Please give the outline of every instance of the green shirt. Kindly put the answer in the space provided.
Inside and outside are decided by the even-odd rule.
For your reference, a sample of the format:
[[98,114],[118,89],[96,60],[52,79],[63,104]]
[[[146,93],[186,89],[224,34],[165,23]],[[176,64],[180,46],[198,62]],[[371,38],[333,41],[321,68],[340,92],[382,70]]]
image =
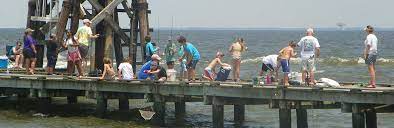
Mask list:
[[90,35],[92,35],[92,29],[90,27],[86,26],[84,26],[80,27],[77,31],[76,36],[78,40],[79,43],[86,46],[89,46]]
[[176,48],[177,50],[175,43],[171,42],[169,42],[166,46],[165,50],[166,60],[168,62],[172,61],[176,61],[175,56],[176,52]]

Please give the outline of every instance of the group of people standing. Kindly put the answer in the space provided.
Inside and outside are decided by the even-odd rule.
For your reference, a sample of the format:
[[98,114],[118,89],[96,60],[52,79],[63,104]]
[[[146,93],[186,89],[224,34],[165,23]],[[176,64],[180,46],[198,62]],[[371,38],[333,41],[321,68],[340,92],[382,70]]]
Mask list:
[[[278,54],[270,55],[263,58],[263,63],[259,75],[261,76],[267,71],[270,78],[275,75],[276,81],[278,78],[278,71],[281,67],[283,72],[283,84],[289,86],[290,59],[296,57],[295,48],[300,46],[300,51],[302,78],[302,83],[307,83],[312,85],[316,84],[314,72],[316,68],[315,64],[316,60],[320,55],[320,45],[318,39],[314,37],[314,31],[311,27],[306,30],[306,36],[302,37],[298,43],[290,41],[288,46],[280,50]],[[201,58],[200,53],[194,45],[188,42],[184,36],[178,36],[177,40],[179,48],[170,38],[164,52],[167,69],[173,73],[175,62],[179,61],[179,73],[181,79],[186,78],[190,81],[195,81],[196,67]],[[158,52],[160,48],[154,46],[150,36],[145,36],[145,53],[146,62],[141,68],[135,77],[130,58],[125,58],[118,68],[118,78],[129,80],[136,78],[141,80],[146,79],[152,79],[164,81],[170,76],[166,69],[159,65],[161,60]],[[75,36],[72,32],[67,32],[67,39],[61,46],[67,49],[68,54],[67,59],[68,63],[67,70],[69,74],[73,74],[76,65],[79,77],[83,77],[83,66],[87,64],[86,57],[88,56],[89,44],[90,39],[98,38],[99,34],[93,35],[92,31],[90,27],[91,21],[87,19],[83,19],[84,26],[79,28]],[[25,60],[25,64],[27,74],[34,74],[37,50],[36,49],[37,42],[32,37],[33,30],[29,28],[25,30],[23,39],[23,48],[21,48],[21,43],[19,43],[12,49],[17,68]],[[377,46],[378,40],[374,33],[374,28],[370,25],[365,28],[367,35],[364,43],[365,47],[363,57],[368,66],[368,70],[371,77],[368,87],[374,88],[376,84],[375,73],[375,67],[377,55]],[[233,79],[236,82],[240,80],[240,69],[242,54],[247,48],[243,38],[237,38],[234,43],[230,46],[229,51],[232,57]],[[59,51],[56,36],[51,35],[47,45],[48,73],[52,74],[56,64],[57,56]],[[222,52],[217,52],[215,57],[204,70],[202,78],[213,81],[216,74],[215,69],[217,65],[230,67],[230,65],[222,62],[224,55]],[[116,74],[112,65],[112,61],[108,58],[104,58],[104,68],[102,77],[99,79],[115,79]]]
[[[290,63],[291,57],[296,57],[295,48],[300,47],[301,68],[302,74],[302,79],[301,83],[305,83],[309,85],[315,85],[316,83],[314,72],[316,69],[316,60],[320,55],[320,45],[318,39],[314,37],[314,31],[311,27],[306,30],[306,36],[302,37],[300,41],[296,44],[294,41],[290,41],[288,46],[280,50],[279,54],[269,55],[263,58],[263,62],[260,73],[260,77],[265,73],[263,72],[268,72],[267,76],[270,77],[275,73],[275,78],[278,79],[278,71],[281,67],[284,74],[283,75],[283,84],[288,87],[289,83]],[[369,25],[364,29],[367,35],[364,44],[363,57],[365,61],[365,64],[367,64],[370,77],[368,88],[375,88],[376,86],[375,68],[378,52],[377,48],[378,40],[374,32],[374,28]]]

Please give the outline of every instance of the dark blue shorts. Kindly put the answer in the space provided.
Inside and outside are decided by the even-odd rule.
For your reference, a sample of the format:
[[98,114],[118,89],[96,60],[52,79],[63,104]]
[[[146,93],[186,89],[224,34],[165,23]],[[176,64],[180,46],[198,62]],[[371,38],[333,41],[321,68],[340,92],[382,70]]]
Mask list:
[[197,64],[199,60],[193,60],[188,64],[187,65],[187,69],[195,69]]
[[286,73],[290,73],[290,65],[289,60],[285,59],[281,59],[280,62],[282,69],[283,72]]
[[377,59],[377,55],[375,55],[369,54],[368,56],[367,54],[367,59],[365,60],[365,64],[370,65],[374,65],[375,64]]
[[55,68],[57,60],[57,55],[50,55],[48,56],[47,54],[47,67],[50,67]]
[[270,64],[264,64],[263,62],[261,70],[265,72],[270,71],[274,71],[274,69],[272,65]]

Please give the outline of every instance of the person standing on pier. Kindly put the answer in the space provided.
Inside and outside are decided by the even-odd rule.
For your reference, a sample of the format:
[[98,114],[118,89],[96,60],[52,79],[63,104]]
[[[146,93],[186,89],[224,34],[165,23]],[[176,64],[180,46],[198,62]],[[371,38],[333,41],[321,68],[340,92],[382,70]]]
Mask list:
[[157,52],[159,49],[159,47],[154,48],[156,47],[154,47],[152,42],[151,41],[151,36],[147,35],[149,36],[145,36],[145,40],[146,44],[145,48],[146,52],[146,61],[150,61],[151,60],[151,56],[154,54],[157,54]]
[[182,36],[179,36],[177,40],[182,46],[183,44],[184,50],[184,55],[178,59],[181,61],[185,58],[187,58],[186,67],[187,65],[188,79],[190,81],[195,81],[195,72],[196,66],[200,59],[200,55],[199,52],[196,47],[194,47],[191,43],[187,42],[186,38]]
[[176,59],[175,60],[176,50],[177,50],[176,45],[171,39],[171,37],[168,41],[168,44],[166,45],[165,52],[166,60],[167,68],[170,69],[174,69],[174,63]]
[[318,58],[320,54],[320,46],[317,38],[314,37],[314,31],[312,28],[308,28],[306,31],[306,36],[302,38],[301,39],[298,43],[297,45],[300,47],[301,47],[301,53],[302,73],[302,78],[303,82],[301,83],[304,83],[306,78],[306,73],[308,72],[310,77],[309,78],[307,82],[312,84],[313,85],[317,84],[314,78],[314,70],[316,69],[315,64],[315,58]]
[[78,76],[80,79],[83,75],[82,62],[82,60],[79,49],[79,44],[76,40],[71,32],[69,32],[71,31],[67,32],[67,38],[64,44],[63,45],[64,48],[67,48],[68,55],[67,58],[67,70],[68,74],[72,76],[74,72],[75,66],[76,65],[79,74]]
[[230,46],[229,51],[231,53],[233,60],[233,79],[236,83],[237,82],[240,80],[240,67],[242,54],[246,49],[245,43],[243,38],[237,38],[235,42]]
[[25,31],[25,34],[23,38],[24,42],[23,53],[24,58],[25,56],[26,67],[25,65],[27,74],[32,75],[34,74],[35,67],[36,61],[36,57],[37,51],[36,49],[37,41],[33,39],[32,34],[35,31],[33,30],[29,28],[28,27]]
[[79,47],[80,53],[82,60],[83,64],[82,62],[84,69],[87,65],[87,58],[89,51],[89,45],[90,39],[98,38],[99,36],[99,34],[93,35],[92,29],[91,28],[91,24],[92,22],[88,19],[84,19],[83,22],[84,26],[78,28],[76,35],[75,35],[77,39],[76,39],[80,45]]
[[[180,80],[181,80],[185,79],[187,75],[187,71],[186,64],[187,60],[185,58],[180,61],[180,65],[179,69],[180,67],[179,73],[180,71],[180,77],[179,75]],[[184,49],[183,45],[180,45],[179,49],[178,50],[178,56],[182,57],[184,54]]]
[[[276,68],[279,69],[280,65],[282,68],[282,70],[284,74],[283,78],[283,82],[285,86],[289,86],[289,78],[288,74],[290,73],[290,59],[296,55],[294,52],[294,49],[297,45],[292,41],[290,41],[287,47],[284,48],[280,50],[278,58],[280,64],[278,64]],[[277,74],[276,75],[277,77]]]
[[47,75],[51,75],[55,72],[54,71],[56,64],[58,53],[58,44],[56,40],[56,36],[54,35],[50,35],[50,39],[47,44],[47,55],[46,53],[47,59]]
[[368,69],[370,77],[369,85],[366,87],[371,88],[375,88],[376,86],[375,66],[378,52],[377,48],[378,40],[375,34],[374,33],[374,28],[371,26],[369,25],[364,29],[367,34],[367,36],[364,42],[365,47],[363,56],[365,60],[365,62],[368,66]]

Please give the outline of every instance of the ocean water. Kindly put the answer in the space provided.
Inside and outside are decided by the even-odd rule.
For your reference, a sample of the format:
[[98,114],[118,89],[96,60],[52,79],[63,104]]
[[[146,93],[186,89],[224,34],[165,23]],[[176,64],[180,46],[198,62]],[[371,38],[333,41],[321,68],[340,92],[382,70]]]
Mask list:
[[[271,54],[276,54],[281,48],[286,47],[289,41],[298,41],[305,34],[303,30],[292,30],[279,29],[275,30],[173,30],[173,38],[175,39],[177,35],[183,35],[194,45],[198,48],[202,58],[198,65],[197,70],[200,74],[202,70],[215,55],[216,51],[221,51],[226,54],[224,62],[231,63],[231,57],[228,52],[229,47],[236,37],[243,37],[246,41],[248,49],[242,56],[241,75],[242,79],[250,79],[256,75],[261,66],[261,61],[263,57]],[[360,30],[347,30],[343,31],[329,30],[321,30],[317,29],[316,34],[321,46],[321,56],[318,60],[317,67],[317,78],[327,77],[342,82],[367,82],[369,78],[367,68],[362,57],[363,47],[363,42],[366,36],[364,32]],[[379,40],[378,48],[379,52],[377,68],[377,82],[393,84],[394,80],[394,31],[387,30],[383,31],[377,30],[376,34]],[[308,110],[308,119],[310,127],[317,128],[351,127],[351,114],[347,113],[342,113],[338,110]],[[246,127],[262,127],[266,128],[279,127],[278,122],[278,110],[267,109],[267,106],[251,105],[246,107]],[[187,125],[197,127],[210,127],[211,117],[211,106],[207,106],[200,103],[187,103]],[[1,127],[26,127],[26,122],[35,127],[50,127],[56,125],[67,125],[58,120],[52,117],[46,118],[41,121],[35,122],[30,120],[37,120],[35,116],[20,120],[10,119],[0,115]],[[22,38],[23,29],[0,29],[0,55],[6,54],[4,50],[6,44],[13,44],[18,40]],[[169,30],[156,31],[152,34],[153,40],[162,49],[158,52],[163,52],[168,39],[171,35]],[[378,127],[392,127],[393,114],[378,114]],[[108,127],[123,125],[125,122],[108,120],[114,125],[102,125],[102,123],[86,125],[79,123],[72,124],[72,127]],[[225,106],[225,127],[232,127],[233,111],[232,106]],[[300,58],[294,58],[291,62],[292,71],[299,72],[300,68]],[[169,118],[166,120],[170,125],[174,121],[172,113],[174,110],[173,105],[168,105]],[[99,119],[87,117],[74,117],[75,119],[86,120],[99,120]],[[295,115],[293,112],[293,125],[295,125]],[[65,65],[62,61],[57,66]],[[138,123],[132,126],[139,126]],[[141,128],[146,125],[140,125]],[[300,50],[296,49],[297,53]]]

